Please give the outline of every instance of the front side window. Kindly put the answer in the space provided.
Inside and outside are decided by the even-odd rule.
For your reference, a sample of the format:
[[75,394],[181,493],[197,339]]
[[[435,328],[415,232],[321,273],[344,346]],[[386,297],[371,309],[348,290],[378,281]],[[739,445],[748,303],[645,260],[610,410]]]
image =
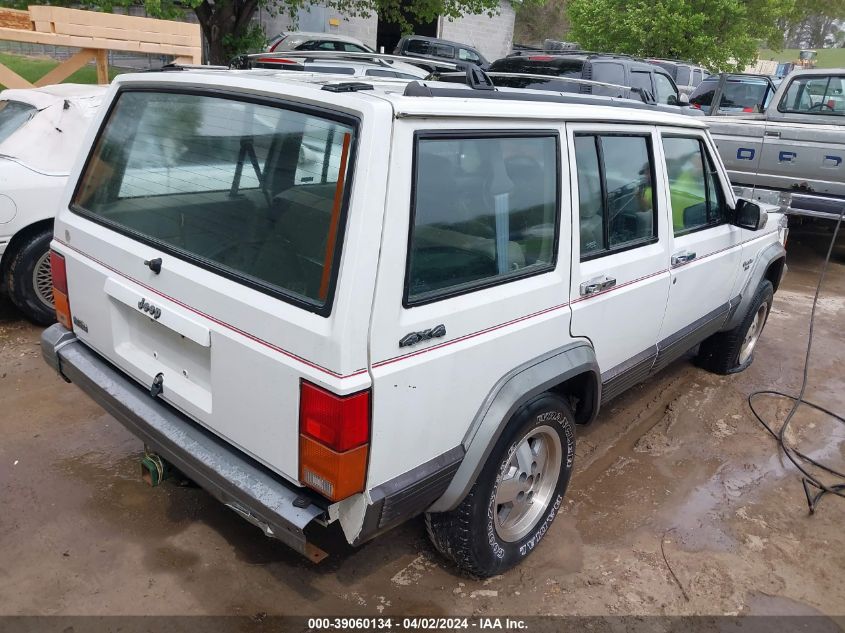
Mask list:
[[653,94],[653,88],[651,78],[651,73],[647,72],[631,72],[631,87],[634,88],[641,89]]
[[343,209],[355,132],[352,123],[269,105],[202,95],[126,90],[119,97],[87,163],[72,203],[72,209],[119,231],[219,273],[322,313],[328,310],[338,246],[342,240]]
[[650,137],[630,135],[606,135],[580,134],[575,136],[575,153],[578,178],[581,258],[596,256],[652,242],[657,237],[656,202],[653,190],[653,174]]
[[841,116],[845,116],[845,76],[807,76],[793,79],[777,108],[782,112],[792,112],[806,114],[815,114]]
[[689,85],[690,81],[690,75],[691,67],[684,65],[679,65],[677,68],[676,83],[679,85]]
[[460,48],[458,51],[460,60],[473,62],[474,63],[478,63],[480,60],[479,56],[474,52],[468,49]]
[[550,270],[554,267],[557,236],[558,164],[557,136],[550,133],[544,135],[463,137],[422,135],[417,139],[412,203],[413,209],[407,272],[406,304],[414,305]]
[[654,78],[656,87],[656,94],[655,96],[658,103],[663,104],[677,103],[678,92],[675,86],[669,77],[658,72],[654,74]]
[[4,141],[15,132],[19,129],[35,115],[37,111],[34,106],[22,102],[9,100],[2,100],[0,103],[0,142]]
[[718,184],[717,174],[700,139],[683,137],[663,137],[663,144],[669,185],[674,234],[678,235],[725,222],[724,197]]

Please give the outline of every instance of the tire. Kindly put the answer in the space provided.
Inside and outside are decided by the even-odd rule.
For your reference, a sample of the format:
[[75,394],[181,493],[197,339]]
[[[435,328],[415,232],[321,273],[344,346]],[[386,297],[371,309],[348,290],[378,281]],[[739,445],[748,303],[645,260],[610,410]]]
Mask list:
[[[742,321],[737,327],[729,331],[716,333],[701,344],[698,355],[697,361],[700,366],[714,373],[723,375],[735,373],[745,370],[753,361],[753,351],[764,327],[771,309],[773,298],[773,287],[771,281],[763,280],[757,290],[747,312]],[[747,337],[753,337],[753,340],[746,341]]]
[[[544,393],[525,404],[516,412],[494,447],[477,480],[463,501],[453,511],[426,514],[426,524],[429,536],[437,549],[464,570],[477,577],[489,577],[501,573],[518,564],[535,549],[548,530],[559,510],[571,476],[575,454],[575,430],[574,417],[568,404],[556,395]],[[540,466],[537,451],[544,447],[546,458]],[[498,503],[509,498],[515,499],[511,504]],[[519,478],[529,470],[533,471],[527,477]],[[514,497],[517,490],[523,495]],[[536,496],[539,501],[529,502]]]
[[25,238],[13,255],[8,270],[7,285],[9,297],[18,309],[29,319],[39,325],[48,325],[55,322],[55,311],[52,299],[52,284],[50,272],[49,247],[53,233],[50,227]]

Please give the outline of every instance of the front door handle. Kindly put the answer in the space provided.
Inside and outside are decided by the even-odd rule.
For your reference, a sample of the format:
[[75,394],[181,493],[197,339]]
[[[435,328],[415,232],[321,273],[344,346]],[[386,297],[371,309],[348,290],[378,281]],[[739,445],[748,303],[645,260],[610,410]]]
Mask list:
[[607,275],[603,275],[585,282],[580,285],[580,296],[586,296],[598,293],[613,287],[616,283],[616,279]]
[[685,251],[681,251],[672,255],[671,259],[671,263],[672,267],[677,267],[688,263],[696,259],[696,252]]
[[765,137],[776,138],[780,138],[781,134],[781,132],[777,131],[765,131],[764,135]]

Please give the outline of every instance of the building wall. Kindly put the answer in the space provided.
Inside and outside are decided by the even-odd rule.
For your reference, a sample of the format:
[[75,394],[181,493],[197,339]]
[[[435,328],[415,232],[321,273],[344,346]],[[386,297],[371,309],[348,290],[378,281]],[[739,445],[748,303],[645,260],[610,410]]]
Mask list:
[[515,11],[511,3],[506,0],[500,0],[499,14],[491,18],[487,14],[467,15],[451,22],[446,18],[440,19],[439,37],[464,43],[475,47],[490,61],[503,57],[509,53],[512,45],[515,17]]
[[[491,61],[504,56],[510,52],[513,36],[515,12],[511,2],[507,0],[500,0],[499,14],[491,18],[487,14],[467,15],[452,21],[440,17],[438,32],[439,37],[467,44],[476,48]],[[376,46],[378,20],[375,14],[368,18],[356,17],[347,18],[336,12],[319,5],[312,5],[310,11],[300,10],[297,31],[331,32],[355,37],[372,47]],[[272,16],[265,10],[258,10],[258,22],[263,26],[268,37],[272,37],[280,32],[293,29],[290,18],[284,15]]]
[[[298,23],[295,29],[300,31],[315,32],[331,32],[355,37],[371,47],[375,47],[378,21],[375,13],[368,18],[358,17],[345,17],[341,14],[319,5],[312,5],[308,11],[304,9],[299,12]],[[264,29],[269,39],[280,32],[294,29],[291,19],[286,15],[271,16],[266,10],[259,9],[257,19]]]

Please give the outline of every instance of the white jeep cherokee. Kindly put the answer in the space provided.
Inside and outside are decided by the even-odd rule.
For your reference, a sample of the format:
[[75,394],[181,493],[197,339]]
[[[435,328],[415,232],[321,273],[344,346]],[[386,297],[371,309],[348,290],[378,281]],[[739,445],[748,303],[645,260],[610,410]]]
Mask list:
[[698,345],[700,365],[723,374],[748,366],[784,268],[786,223],[752,203],[736,200],[706,127],[695,119],[570,96],[477,90],[449,84],[380,85],[285,77],[269,71],[194,71],[119,77],[91,133],[56,220],[52,270],[59,323],[43,333],[43,355],[67,380],[77,384],[155,452],[257,527],[316,560],[325,554],[314,543],[314,533],[334,522],[355,545],[423,512],[436,547],[474,575],[501,573],[535,549],[559,511],[573,467],[576,425],[593,421],[602,404]]

